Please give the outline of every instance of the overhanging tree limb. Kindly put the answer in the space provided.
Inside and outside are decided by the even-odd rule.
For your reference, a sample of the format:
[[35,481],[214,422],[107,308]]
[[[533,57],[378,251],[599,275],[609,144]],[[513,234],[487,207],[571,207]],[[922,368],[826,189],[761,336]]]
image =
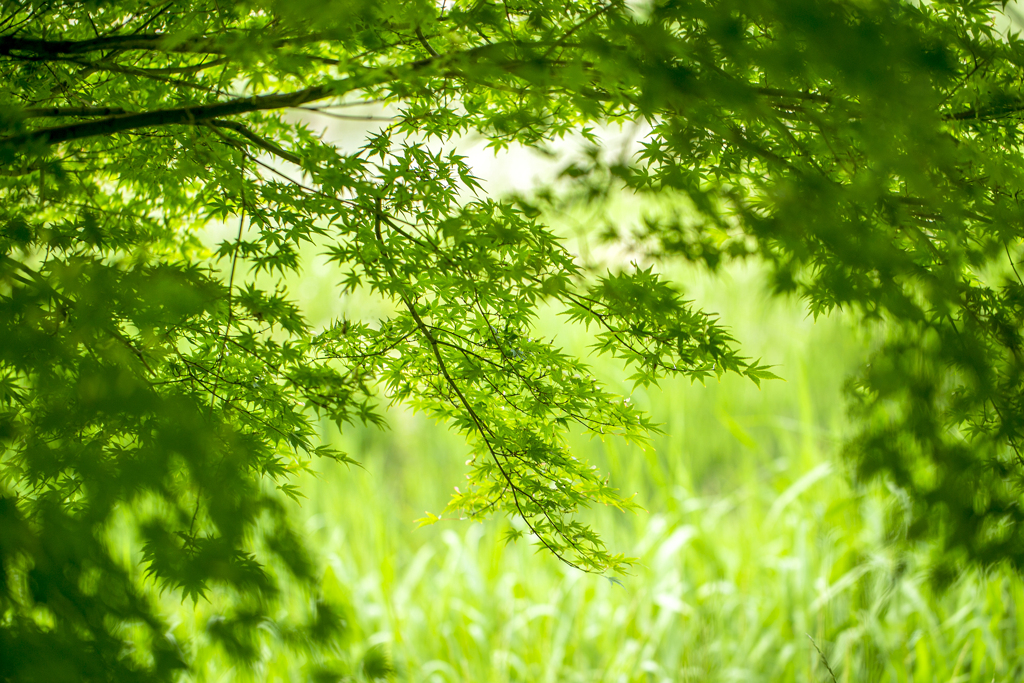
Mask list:
[[[216,119],[254,112],[290,108],[386,83],[392,80],[411,75],[432,66],[440,66],[443,70],[446,64],[466,60],[478,60],[488,52],[499,52],[505,44],[495,43],[440,57],[431,57],[396,66],[367,69],[365,72],[333,82],[290,92],[238,98],[230,101],[180,107],[110,117],[97,120],[37,130],[0,139],[0,149],[12,149],[27,148],[38,145],[48,145],[102,135],[109,135],[149,127],[171,125],[193,125]],[[498,65],[505,69],[513,68],[515,63],[506,63]],[[447,75],[458,75],[452,72]]]
[[[173,36],[160,34],[104,36],[86,40],[50,40],[16,37],[12,36],[0,37],[0,55],[10,56],[16,53],[28,53],[49,58],[68,55],[76,55],[99,51],[152,50],[181,53],[226,54],[225,43],[249,41],[252,36],[242,33],[222,35],[216,38],[202,37],[181,40]],[[291,42],[291,38],[273,42],[275,48]]]
[[0,139],[0,146],[15,149],[28,145],[39,144],[49,145],[101,135],[108,135],[148,127],[181,124],[193,125],[217,118],[232,116],[258,111],[295,107],[310,102],[345,93],[368,84],[352,84],[345,87],[326,85],[311,87],[289,93],[275,94],[245,98],[205,105],[189,106],[109,117],[98,120],[44,129]]
[[29,108],[22,111],[21,114],[24,118],[47,118],[107,116],[116,116],[123,115],[127,113],[122,107],[94,107],[84,106],[82,107],[49,107]]

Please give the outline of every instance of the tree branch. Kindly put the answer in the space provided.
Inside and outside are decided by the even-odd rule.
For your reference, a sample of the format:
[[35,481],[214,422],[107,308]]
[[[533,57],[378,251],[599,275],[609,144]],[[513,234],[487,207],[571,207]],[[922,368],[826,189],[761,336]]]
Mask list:
[[288,93],[241,98],[226,102],[166,109],[105,118],[98,120],[44,129],[0,139],[0,147],[15,148],[35,143],[47,145],[101,135],[107,135],[147,127],[181,124],[193,125],[213,119],[258,111],[292,107],[345,92],[359,86],[334,89],[338,86],[322,85]]
[[419,27],[414,30],[417,38],[431,56],[435,57],[439,56],[437,52],[434,49],[429,43]]
[[[15,37],[11,36],[0,37],[0,55],[11,56],[13,52],[29,52],[40,56],[51,57],[66,55],[77,55],[96,51],[151,50],[192,53],[224,54],[223,41],[215,41],[209,38],[194,38],[181,41],[176,41],[174,36],[159,34],[145,34],[143,35],[125,35],[105,36],[81,41],[63,40],[58,41]],[[236,39],[243,43],[247,37],[243,34],[239,34]]]
[[219,128],[226,128],[241,135],[254,144],[264,150],[296,165],[301,166],[301,158],[284,149],[272,141],[259,136],[243,124],[237,121],[221,120],[213,120],[208,122],[211,126]]
[[478,60],[482,53],[495,50],[501,44],[492,44],[473,48],[464,52],[438,57],[431,57],[397,66],[368,69],[363,73],[337,81],[292,92],[238,98],[230,101],[150,111],[37,130],[0,139],[0,149],[15,149],[28,145],[49,145],[101,135],[108,135],[148,127],[171,125],[195,125],[204,122],[253,112],[295,107],[384,83],[437,64],[458,59]]
[[825,103],[831,103],[833,99],[829,96],[809,92],[794,90],[786,90],[768,87],[757,87],[753,89],[759,94],[771,97],[797,99],[815,101]]
[[983,108],[972,108],[959,112],[948,114],[944,117],[947,120],[988,120],[1018,114],[1024,111],[1024,102],[1014,102],[1001,105]]
[[112,116],[118,116],[126,113],[125,109],[118,107],[92,107],[85,106],[81,107],[48,107],[28,108],[23,110],[20,115],[25,118],[50,118],[73,117]]

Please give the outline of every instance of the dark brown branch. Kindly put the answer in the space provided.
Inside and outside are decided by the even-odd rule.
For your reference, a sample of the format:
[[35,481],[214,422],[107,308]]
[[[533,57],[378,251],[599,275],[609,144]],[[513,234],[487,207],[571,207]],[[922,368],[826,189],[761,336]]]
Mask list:
[[[51,41],[35,39],[5,38],[0,37],[0,55],[24,59],[47,60],[57,60],[104,50],[109,55],[123,51],[140,50],[185,54],[205,54],[228,55],[232,52],[226,45],[251,42],[242,34],[236,34],[227,39],[197,38],[177,42],[170,35],[149,35],[110,36],[80,41]],[[224,57],[213,62],[185,67],[172,67],[154,70],[166,73],[194,72],[226,62],[228,58]],[[302,36],[274,41],[267,46],[273,50],[290,45],[321,40],[318,36]],[[301,54],[307,59],[330,65],[340,65],[340,60],[314,55]]]
[[[52,59],[101,51],[110,53],[133,50],[145,50],[175,53],[210,54],[224,55],[232,53],[226,45],[245,44],[250,41],[244,33],[212,38],[202,37],[178,41],[172,36],[160,34],[143,35],[110,36],[78,41],[55,41],[9,37],[0,37],[0,56],[24,56],[31,55],[37,58]],[[305,42],[316,42],[324,38],[312,35],[281,39],[270,43],[268,48],[273,49]],[[313,55],[301,55],[311,60],[333,65],[340,64],[339,60]]]
[[[473,48],[464,52],[437,58],[431,57],[397,66],[368,69],[363,73],[335,82],[291,92],[239,98],[230,101],[137,113],[33,131],[0,139],[0,148],[16,148],[28,145],[49,145],[101,135],[108,135],[148,127],[172,125],[194,125],[212,120],[254,112],[296,107],[307,103],[341,95],[383,83],[450,59],[478,59],[480,54],[500,48],[500,43]],[[512,68],[507,63],[504,68]]]
[[38,108],[28,108],[19,113],[25,118],[49,118],[72,117],[115,116],[122,115],[126,113],[125,109],[118,107],[42,107]]
[[284,149],[272,141],[259,136],[243,124],[235,121],[221,120],[213,120],[208,123],[215,127],[228,129],[241,135],[251,142],[255,145],[268,152],[294,164],[301,166],[301,158]]
[[229,58],[225,57],[219,58],[193,65],[156,68],[136,68],[135,71],[147,76],[154,75],[191,74],[228,63]]
[[35,143],[47,145],[101,135],[107,135],[147,127],[181,124],[196,124],[214,119],[258,111],[293,107],[354,89],[365,84],[349,85],[351,78],[339,84],[317,86],[293,92],[235,99],[227,102],[159,110],[105,118],[98,120],[44,129],[0,139],[0,146],[15,148]]
[[1024,112],[1024,102],[1016,102],[993,107],[981,108],[972,108],[959,112],[949,114],[944,117],[947,120],[985,120],[1004,117]]
[[105,36],[81,41],[63,40],[48,40],[12,37],[0,37],[0,55],[10,55],[14,52],[24,52],[47,57],[55,57],[65,55],[78,55],[96,51],[155,50],[170,52],[225,54],[222,42],[206,38],[196,38],[178,41],[172,36],[157,34],[127,35]]

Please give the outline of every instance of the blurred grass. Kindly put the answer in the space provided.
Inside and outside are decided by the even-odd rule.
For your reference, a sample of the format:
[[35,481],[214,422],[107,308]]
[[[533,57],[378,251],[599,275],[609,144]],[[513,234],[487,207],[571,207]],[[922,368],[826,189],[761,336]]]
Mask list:
[[[336,647],[335,673],[322,680],[387,678],[405,681],[622,681],[833,681],[1019,681],[1023,676],[1024,584],[1010,573],[967,571],[940,596],[929,587],[923,555],[901,551],[901,499],[877,485],[853,488],[836,454],[845,428],[842,380],[867,355],[868,335],[840,317],[810,321],[795,302],[764,299],[757,267],[739,267],[715,279],[690,271],[677,274],[688,296],[718,312],[748,353],[776,364],[785,381],[768,382],[760,389],[732,377],[705,387],[676,381],[630,396],[664,425],[651,450],[642,451],[612,440],[574,438],[576,453],[608,471],[622,490],[633,493],[646,511],[630,515],[595,509],[584,514],[613,549],[640,558],[633,575],[616,581],[571,570],[528,544],[503,545],[504,520],[443,522],[418,529],[412,520],[443,508],[452,487],[463,480],[466,449],[457,437],[417,416],[395,411],[388,432],[359,428],[324,435],[365,465],[365,471],[318,464],[320,477],[300,481],[307,500],[293,511],[323,562],[323,596],[346,611],[349,636]],[[202,636],[218,606],[215,595],[211,603],[169,603],[179,641],[195,638],[198,665],[190,680],[296,681],[309,679],[315,671],[268,629],[261,662],[249,671],[229,669]],[[540,321],[541,332],[565,347],[586,354],[587,334],[550,316]],[[624,395],[631,392],[622,372],[595,358],[598,374]],[[287,611],[308,611],[310,597],[294,592]]]

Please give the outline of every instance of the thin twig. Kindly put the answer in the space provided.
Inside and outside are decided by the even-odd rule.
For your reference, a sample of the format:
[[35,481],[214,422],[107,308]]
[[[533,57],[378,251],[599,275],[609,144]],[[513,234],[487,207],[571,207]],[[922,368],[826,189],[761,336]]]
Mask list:
[[212,410],[218,397],[217,392],[219,382],[221,378],[221,371],[227,343],[233,321],[233,285],[236,269],[238,255],[245,222],[245,202],[243,193],[242,198],[242,209],[240,213],[238,230],[232,253],[227,299],[228,313],[220,349],[218,355],[217,365],[214,375],[214,382],[212,391],[211,406]]

